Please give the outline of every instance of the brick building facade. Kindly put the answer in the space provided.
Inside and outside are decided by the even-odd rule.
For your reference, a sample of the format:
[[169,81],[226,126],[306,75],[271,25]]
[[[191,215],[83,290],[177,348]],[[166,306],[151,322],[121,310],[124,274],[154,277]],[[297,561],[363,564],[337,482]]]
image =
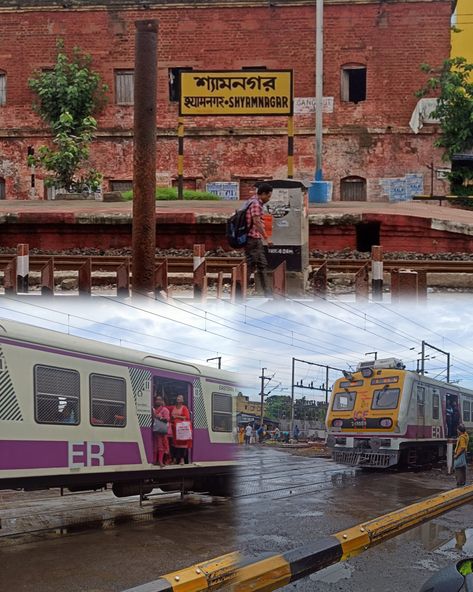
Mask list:
[[[135,20],[154,18],[159,20],[158,69],[158,184],[170,186],[177,175],[177,102],[171,100],[169,78],[180,68],[227,70],[257,67],[294,70],[294,97],[314,97],[315,43],[315,0],[68,0],[61,2],[50,0],[3,0],[0,6],[0,198],[13,199],[44,196],[39,170],[34,196],[30,188],[30,171],[26,164],[28,146],[36,147],[48,140],[48,132],[41,120],[33,113],[28,81],[34,71],[54,65],[56,38],[63,38],[67,49],[77,46],[93,56],[93,65],[110,88],[108,105],[99,118],[99,135],[92,148],[92,163],[104,174],[104,189],[124,188],[132,176],[133,107],[127,90],[134,65]],[[450,0],[325,0],[324,96],[332,98],[333,109],[324,115],[324,178],[333,182],[333,200],[365,199],[376,200],[402,199],[423,184],[426,191],[430,191],[430,173],[426,167],[432,160],[440,165],[440,152],[433,147],[437,131],[434,125],[425,126],[417,135],[410,130],[409,121],[417,100],[413,94],[426,80],[419,67],[421,63],[439,64],[450,55]],[[279,178],[287,176],[287,120],[283,117],[206,118],[185,118],[185,184],[204,188],[207,181],[239,180],[241,197],[247,197],[255,178]],[[314,177],[314,114],[295,114],[295,177],[310,179]],[[444,191],[443,182],[435,179],[435,191]]]

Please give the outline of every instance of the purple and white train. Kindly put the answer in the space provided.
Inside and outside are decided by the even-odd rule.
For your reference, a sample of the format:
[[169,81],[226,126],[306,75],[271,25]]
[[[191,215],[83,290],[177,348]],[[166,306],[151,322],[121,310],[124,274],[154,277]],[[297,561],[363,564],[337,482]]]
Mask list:
[[[233,466],[236,386],[233,375],[227,372],[67,335],[7,320],[0,320],[0,489],[13,488],[37,489],[51,487],[63,487],[75,490],[96,488],[111,483],[116,496],[124,496],[148,493],[153,488],[205,491],[218,495],[230,494]],[[173,405],[178,394],[182,394],[191,413],[193,425],[193,443],[188,464],[161,469],[153,464],[152,397],[154,393],[165,394],[167,405]]]

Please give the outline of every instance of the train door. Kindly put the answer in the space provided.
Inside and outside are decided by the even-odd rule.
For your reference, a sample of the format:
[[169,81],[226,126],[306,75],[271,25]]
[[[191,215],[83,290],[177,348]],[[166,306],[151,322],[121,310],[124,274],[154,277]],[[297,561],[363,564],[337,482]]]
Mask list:
[[[193,394],[192,383],[188,381],[177,379],[163,373],[153,376],[153,402],[155,396],[160,394],[164,399],[165,405],[169,410],[171,415],[177,401],[178,396],[181,395],[183,399],[183,404],[189,412],[193,432]],[[173,450],[173,443],[175,431],[173,427],[173,437],[170,438],[171,450],[171,455],[175,457],[175,450]],[[187,449],[187,462],[192,462],[192,447]]]
[[447,434],[447,438],[455,438],[457,435],[457,428],[461,421],[461,414],[459,398],[458,394],[450,393],[446,393],[446,418]]
[[425,438],[425,407],[426,391],[426,387],[418,383],[416,389],[417,410],[416,433],[416,438],[421,439]]

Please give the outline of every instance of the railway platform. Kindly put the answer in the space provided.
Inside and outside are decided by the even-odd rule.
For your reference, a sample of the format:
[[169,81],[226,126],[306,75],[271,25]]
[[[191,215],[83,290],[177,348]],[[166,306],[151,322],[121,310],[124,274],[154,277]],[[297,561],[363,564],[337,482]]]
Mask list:
[[[384,203],[374,202],[331,202],[326,204],[311,204],[309,210],[309,248],[324,252],[345,249],[369,250],[372,245],[380,244],[385,251],[413,251],[422,253],[461,252],[471,251],[473,247],[473,216],[471,212],[450,206],[416,202]],[[112,249],[127,248],[131,243],[132,202],[103,202],[91,200],[65,201],[22,201],[0,201],[0,247],[15,247],[20,243],[28,243],[30,247],[45,250],[58,250],[80,248]],[[243,202],[223,201],[160,201],[156,203],[157,248],[189,248],[198,243],[205,244],[206,249],[228,249],[225,237],[225,223],[228,217]]]

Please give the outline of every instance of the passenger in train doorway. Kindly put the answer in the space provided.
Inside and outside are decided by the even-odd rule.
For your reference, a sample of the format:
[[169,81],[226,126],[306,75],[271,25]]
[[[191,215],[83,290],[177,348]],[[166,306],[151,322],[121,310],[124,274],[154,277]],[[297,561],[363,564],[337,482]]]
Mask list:
[[[154,399],[153,414],[154,453],[154,464],[158,464],[162,469],[165,465],[165,461],[170,462],[170,452],[169,439],[172,435],[170,412],[166,406],[162,396],[157,395]],[[162,432],[166,429],[168,430],[164,433]]]
[[190,412],[184,402],[184,398],[182,395],[178,395],[176,399],[176,404],[171,411],[171,416],[173,436],[173,446],[176,464],[184,465],[189,461],[188,456],[188,452],[192,447],[192,433]]
[[466,454],[468,449],[469,437],[463,424],[459,424],[458,427],[458,437],[454,454],[454,464],[457,487],[465,486],[466,482],[466,473],[467,461]]

